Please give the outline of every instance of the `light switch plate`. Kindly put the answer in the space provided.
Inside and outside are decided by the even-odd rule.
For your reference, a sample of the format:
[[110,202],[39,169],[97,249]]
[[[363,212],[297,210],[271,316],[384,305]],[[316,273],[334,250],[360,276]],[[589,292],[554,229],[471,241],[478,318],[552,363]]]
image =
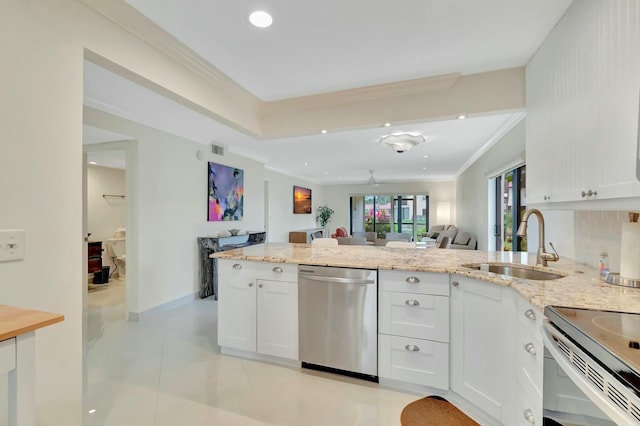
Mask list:
[[16,229],[12,230],[0,230],[0,262],[18,260],[24,259],[25,253],[25,231],[21,229]]

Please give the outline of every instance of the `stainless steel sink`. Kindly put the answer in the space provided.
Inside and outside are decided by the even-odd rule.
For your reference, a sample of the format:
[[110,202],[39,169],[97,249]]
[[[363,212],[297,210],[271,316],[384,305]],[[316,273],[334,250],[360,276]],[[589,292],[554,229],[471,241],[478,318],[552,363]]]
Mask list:
[[552,280],[562,278],[565,276],[563,275],[555,273],[531,269],[524,265],[510,264],[506,264],[468,264],[463,266],[470,269],[479,270],[519,278],[535,280]]

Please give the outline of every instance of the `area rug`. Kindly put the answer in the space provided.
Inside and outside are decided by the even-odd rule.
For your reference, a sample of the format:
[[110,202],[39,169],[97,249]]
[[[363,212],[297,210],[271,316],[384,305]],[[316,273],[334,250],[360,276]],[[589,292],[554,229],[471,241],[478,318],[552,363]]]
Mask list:
[[436,396],[429,396],[413,402],[407,405],[403,410],[401,414],[401,426],[480,426],[478,424],[452,404],[443,398]]

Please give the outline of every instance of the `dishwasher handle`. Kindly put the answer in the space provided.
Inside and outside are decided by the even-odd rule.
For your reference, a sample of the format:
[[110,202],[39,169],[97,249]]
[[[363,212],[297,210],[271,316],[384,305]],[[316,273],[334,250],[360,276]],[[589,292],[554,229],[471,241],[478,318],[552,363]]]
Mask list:
[[330,283],[353,284],[375,284],[375,280],[369,279],[360,279],[352,278],[334,277],[320,276],[299,274],[300,278],[315,281],[326,282]]

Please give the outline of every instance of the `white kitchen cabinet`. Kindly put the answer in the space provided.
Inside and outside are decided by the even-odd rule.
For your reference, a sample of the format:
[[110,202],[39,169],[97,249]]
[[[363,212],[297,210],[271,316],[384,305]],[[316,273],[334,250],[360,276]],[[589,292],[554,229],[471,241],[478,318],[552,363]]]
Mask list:
[[506,394],[507,405],[512,408],[510,415],[512,419],[504,424],[522,425],[541,424],[543,415],[542,406],[544,351],[541,334],[543,317],[542,312],[535,308],[522,296],[510,289],[503,294],[512,299],[513,312],[511,316],[510,326],[512,330],[508,333],[510,358],[513,362],[514,380],[509,384],[517,391]]
[[256,352],[256,283],[245,268],[238,262],[228,260],[218,259],[218,287],[219,291],[218,304],[218,342],[220,346]]
[[275,281],[267,280],[257,280],[257,352],[268,355],[298,360],[298,290],[296,282]]
[[512,411],[509,407],[508,393],[513,391],[513,373],[509,347],[509,329],[510,299],[503,294],[510,288],[487,282],[451,275],[451,325],[450,348],[451,389],[468,400],[491,416],[504,424],[508,424]]
[[567,202],[624,198],[640,196],[640,184],[636,177],[636,163],[638,156],[638,111],[640,80],[640,64],[637,53],[640,48],[640,5],[636,2],[579,2],[568,10],[561,25],[556,26],[527,66],[526,92],[527,102],[527,128],[526,145],[527,167],[527,200],[529,204]]
[[292,359],[298,358],[297,266],[264,262],[239,261],[226,259],[218,259],[219,289],[218,316],[218,344],[224,347]]
[[379,292],[378,347],[378,376],[383,379],[390,379],[448,390],[449,384],[449,284],[448,274],[381,270],[378,277]]

